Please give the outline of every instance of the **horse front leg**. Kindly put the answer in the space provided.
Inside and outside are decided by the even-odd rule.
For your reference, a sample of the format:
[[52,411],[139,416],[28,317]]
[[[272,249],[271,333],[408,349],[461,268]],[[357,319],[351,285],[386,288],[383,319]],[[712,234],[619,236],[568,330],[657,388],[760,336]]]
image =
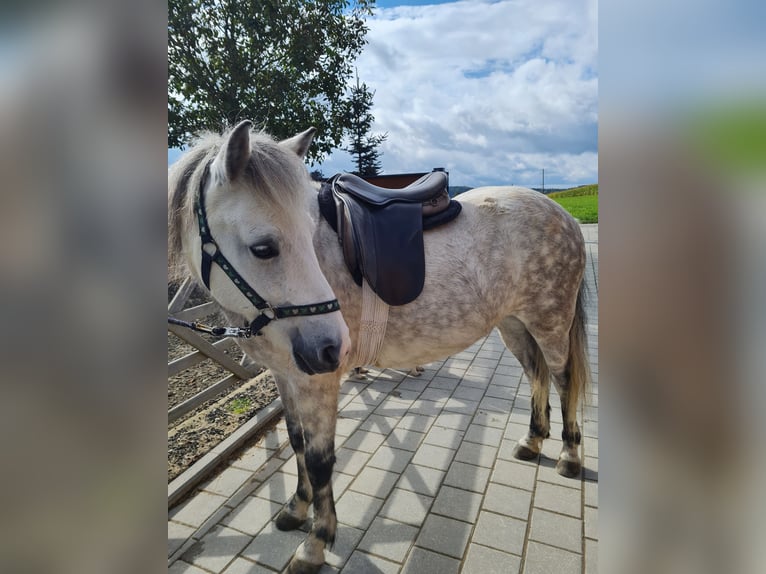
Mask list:
[[299,385],[296,408],[299,413],[305,444],[305,464],[307,476],[313,493],[314,519],[311,531],[306,539],[298,548],[287,570],[287,574],[314,574],[319,571],[324,563],[324,549],[334,543],[337,525],[337,521],[331,479],[335,461],[334,444],[340,374],[336,373],[312,377]]
[[275,523],[279,530],[293,530],[301,527],[308,517],[308,511],[313,498],[313,490],[309,479],[305,461],[305,447],[304,434],[296,404],[295,390],[288,384],[287,380],[275,374],[275,380],[284,406],[285,418],[291,446],[296,455],[298,478],[296,491],[277,516]]

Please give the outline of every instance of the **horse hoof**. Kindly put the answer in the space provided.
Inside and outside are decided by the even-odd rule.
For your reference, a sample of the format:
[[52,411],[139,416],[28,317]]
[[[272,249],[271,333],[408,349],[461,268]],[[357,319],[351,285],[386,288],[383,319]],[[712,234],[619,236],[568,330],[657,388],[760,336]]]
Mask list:
[[280,512],[275,521],[275,524],[278,529],[282,531],[289,531],[299,529],[307,519],[301,519],[283,511]]
[[526,446],[521,444],[517,444],[514,448],[513,452],[513,456],[518,459],[527,461],[532,460],[538,457],[539,453],[534,451]]
[[565,477],[572,478],[576,477],[580,475],[582,466],[580,461],[570,460],[565,460],[559,459],[556,465],[556,471],[561,475]]
[[285,574],[317,574],[323,565],[324,564],[314,564],[294,558],[293,558],[289,564]]

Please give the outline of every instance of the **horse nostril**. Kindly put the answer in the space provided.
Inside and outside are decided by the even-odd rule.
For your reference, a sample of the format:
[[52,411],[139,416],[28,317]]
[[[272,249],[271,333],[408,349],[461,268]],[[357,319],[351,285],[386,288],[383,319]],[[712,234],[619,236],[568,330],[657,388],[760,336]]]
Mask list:
[[324,347],[321,352],[321,358],[324,363],[333,370],[334,370],[338,367],[341,349],[341,344],[332,343]]

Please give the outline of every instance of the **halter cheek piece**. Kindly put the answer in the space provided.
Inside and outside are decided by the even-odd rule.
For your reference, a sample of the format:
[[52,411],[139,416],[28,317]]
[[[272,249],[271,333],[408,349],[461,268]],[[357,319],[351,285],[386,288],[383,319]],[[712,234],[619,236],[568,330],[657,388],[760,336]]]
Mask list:
[[213,262],[217,264],[260,313],[246,328],[218,327],[210,327],[197,323],[189,323],[169,318],[169,322],[185,326],[219,336],[249,337],[253,335],[259,335],[261,330],[273,320],[284,318],[325,314],[340,310],[338,299],[305,305],[288,305],[274,307],[259,295],[235,269],[222,253],[211,234],[206,214],[204,192],[209,176],[209,163],[205,167],[200,185],[199,192],[194,208],[197,215],[201,241],[201,270],[202,280],[206,288],[210,289],[210,273]]

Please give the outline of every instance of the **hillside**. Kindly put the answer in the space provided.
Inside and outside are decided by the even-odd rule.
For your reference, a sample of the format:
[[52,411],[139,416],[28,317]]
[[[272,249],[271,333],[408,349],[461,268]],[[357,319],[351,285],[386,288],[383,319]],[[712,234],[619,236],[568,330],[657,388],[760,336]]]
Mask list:
[[598,195],[598,184],[589,184],[560,191],[549,193],[547,197],[553,198],[576,197]]

